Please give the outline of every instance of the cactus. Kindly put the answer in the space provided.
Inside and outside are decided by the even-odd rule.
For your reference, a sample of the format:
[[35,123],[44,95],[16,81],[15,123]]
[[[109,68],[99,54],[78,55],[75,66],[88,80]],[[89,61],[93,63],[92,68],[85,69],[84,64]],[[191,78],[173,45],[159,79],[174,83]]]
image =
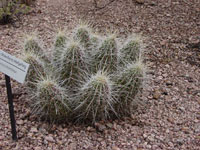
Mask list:
[[133,35],[127,39],[127,40],[123,46],[121,50],[120,50],[123,55],[123,60],[129,62],[134,62],[138,60],[139,58],[140,60],[142,49],[143,49],[142,38],[138,35],[135,34]]
[[37,38],[35,34],[31,34],[33,35],[28,35],[24,38],[26,38],[24,42],[24,48],[25,52],[32,52],[38,55],[41,54],[42,54],[42,49],[39,43],[39,39]]
[[31,52],[40,57],[40,59],[44,59],[43,60],[46,64],[50,62],[46,54],[45,54],[41,45],[42,45],[41,42],[38,41],[40,41],[35,34],[31,34],[33,35],[26,35],[24,43],[24,51],[27,52]]
[[89,40],[90,44],[88,48],[90,53],[89,56],[93,56],[91,55],[95,53],[95,50],[96,52],[99,46],[101,42],[102,44],[102,37],[96,33],[91,33],[90,38],[90,42]]
[[37,92],[32,94],[34,95],[32,104],[33,112],[39,115],[43,118],[50,121],[50,122],[67,120],[66,118],[71,110],[69,106],[70,100],[71,102],[69,95],[68,97],[67,91],[66,89],[61,87],[57,82],[57,81],[50,76],[43,77],[43,78],[37,82]]
[[74,87],[79,85],[80,81],[83,77],[83,73],[88,70],[87,69],[86,66],[87,66],[85,57],[85,53],[83,49],[80,45],[78,41],[71,40],[67,46],[65,47],[61,60],[61,67],[60,72],[61,80],[63,80],[65,84],[69,85],[70,87]]
[[90,29],[88,24],[84,23],[80,24],[82,25],[77,26],[74,32],[74,38],[75,40],[79,40],[82,45],[87,48],[89,47],[90,43],[89,44],[90,38],[91,29]]
[[[144,65],[141,61],[137,61],[139,62],[128,64],[125,69],[122,70],[116,77],[116,83],[119,89],[119,100],[118,107],[119,111],[125,110],[124,111],[124,113],[127,114],[131,114],[134,107],[135,109],[137,108],[137,104],[136,97],[137,93],[141,90],[143,84],[143,80],[145,76],[145,71],[146,69]],[[120,109],[122,108],[127,108],[125,109]]]
[[40,59],[39,56],[38,56],[32,52],[25,52],[23,56],[21,57],[26,63],[30,64],[30,65],[26,78],[26,83],[27,87],[34,88],[35,88],[36,81],[40,78],[40,77],[45,75],[45,71],[44,64]]
[[77,105],[76,109],[78,112],[79,119],[89,120],[93,122],[93,123],[98,120],[105,120],[109,118],[110,114],[110,112],[115,113],[113,106],[115,102],[114,95],[115,95],[113,89],[113,84],[109,77],[105,72],[99,71],[95,74],[96,75],[91,76],[89,80],[85,83],[83,85],[78,94],[77,99],[79,103]]
[[67,38],[64,32],[65,31],[59,31],[56,35],[55,44],[54,42],[53,57],[52,55],[53,64],[55,67],[59,67],[59,64],[61,60],[60,59],[65,46],[67,42]]
[[104,70],[110,72],[108,73],[112,73],[117,70],[118,62],[118,53],[116,37],[114,34],[105,38],[102,43],[101,43],[99,48],[96,53],[95,55],[94,53],[94,60],[93,58],[94,64],[94,72],[96,72],[96,70]]
[[[146,68],[141,59],[143,47],[142,41],[140,37],[134,35],[128,38],[125,43],[118,43],[124,41],[117,38],[117,34],[109,34],[106,36],[101,36],[93,32],[87,25],[81,25],[72,31],[69,39],[62,30],[57,34],[51,54],[52,55],[50,63],[38,55],[45,53],[41,49],[36,37],[27,39],[25,46],[25,55],[28,55],[23,59],[31,65],[27,79],[27,83],[35,83],[28,87],[35,89],[32,93],[34,100],[30,102],[33,104],[33,109],[35,113],[51,121],[64,121],[73,120],[88,121],[91,123],[101,120],[106,120],[118,117],[128,116],[136,109],[139,102],[137,99],[138,94],[142,90],[145,73]],[[118,46],[122,44],[122,48]]]

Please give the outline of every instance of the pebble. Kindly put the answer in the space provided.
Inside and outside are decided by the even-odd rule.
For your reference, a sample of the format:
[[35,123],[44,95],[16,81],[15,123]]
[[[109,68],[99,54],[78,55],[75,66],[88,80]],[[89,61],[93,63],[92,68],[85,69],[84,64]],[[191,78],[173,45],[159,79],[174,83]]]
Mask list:
[[5,138],[2,136],[0,136],[0,140],[3,140]]
[[113,124],[109,123],[107,123],[106,126],[110,128],[113,128]]
[[35,147],[34,150],[42,150],[41,147]]
[[177,144],[182,145],[184,143],[183,139],[177,139]]
[[151,149],[151,145],[147,145],[146,148]]
[[106,128],[106,126],[104,125],[99,124],[98,127],[99,132],[100,131],[104,131]]
[[172,82],[168,81],[166,81],[166,85],[168,86],[172,86],[174,84]]
[[70,150],[75,150],[77,145],[76,146],[76,142],[75,144],[74,142],[70,144],[69,147]]
[[185,110],[185,108],[183,107],[179,107],[179,108],[183,113]]
[[144,4],[144,0],[136,0],[136,3],[140,4]]
[[181,129],[185,134],[189,134],[189,128],[188,127],[184,127]]
[[142,135],[144,136],[142,137],[147,138],[147,135],[145,134]]
[[34,133],[38,132],[37,128],[33,127],[32,127],[30,131],[30,132],[34,132]]
[[18,119],[17,124],[20,125],[24,124],[24,121],[23,120],[19,120]]
[[119,150],[121,149],[116,146],[114,146],[113,145],[112,150]]
[[154,137],[153,136],[149,136],[148,139],[151,143],[152,142],[154,141]]
[[0,81],[0,85],[1,87],[5,87],[5,81]]
[[159,91],[157,90],[156,90],[153,95],[154,100],[155,99],[159,99],[161,95]]
[[54,141],[53,137],[49,136],[48,136],[44,138],[46,139],[44,140],[47,140],[49,142],[54,142]]

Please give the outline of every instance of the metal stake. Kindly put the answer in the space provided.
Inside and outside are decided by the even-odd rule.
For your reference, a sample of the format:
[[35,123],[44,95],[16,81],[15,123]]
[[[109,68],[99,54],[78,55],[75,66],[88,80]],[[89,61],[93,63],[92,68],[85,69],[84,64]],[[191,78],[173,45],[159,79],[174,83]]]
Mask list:
[[13,99],[12,90],[11,88],[10,77],[6,75],[5,76],[6,83],[7,93],[9,107],[10,119],[11,123],[12,137],[13,140],[17,141],[17,135],[16,128],[16,124],[14,112]]

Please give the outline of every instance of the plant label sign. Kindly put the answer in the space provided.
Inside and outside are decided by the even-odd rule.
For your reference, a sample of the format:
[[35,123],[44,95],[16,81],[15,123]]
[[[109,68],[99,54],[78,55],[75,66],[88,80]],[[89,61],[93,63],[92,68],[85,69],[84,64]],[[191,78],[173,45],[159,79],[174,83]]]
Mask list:
[[20,83],[24,83],[24,82],[29,66],[30,65],[21,60],[1,50],[0,51],[0,72],[1,72],[7,75]]
[[13,98],[11,85],[10,81],[10,77],[21,83],[23,83],[25,79],[29,66],[30,65],[21,60],[1,50],[0,51],[0,72],[4,73],[5,75],[6,85],[8,101],[10,117],[11,124],[12,138],[12,139],[16,141],[17,139],[16,123],[15,119],[14,112]]

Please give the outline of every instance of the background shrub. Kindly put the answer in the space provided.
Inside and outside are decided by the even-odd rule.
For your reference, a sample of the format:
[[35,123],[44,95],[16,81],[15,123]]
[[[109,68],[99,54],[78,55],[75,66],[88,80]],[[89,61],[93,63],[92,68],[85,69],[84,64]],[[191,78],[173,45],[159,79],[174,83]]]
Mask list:
[[12,18],[21,13],[27,13],[29,10],[30,8],[25,4],[29,4],[27,0],[26,1],[16,0],[0,0],[0,23],[5,24],[9,23],[10,22]]

